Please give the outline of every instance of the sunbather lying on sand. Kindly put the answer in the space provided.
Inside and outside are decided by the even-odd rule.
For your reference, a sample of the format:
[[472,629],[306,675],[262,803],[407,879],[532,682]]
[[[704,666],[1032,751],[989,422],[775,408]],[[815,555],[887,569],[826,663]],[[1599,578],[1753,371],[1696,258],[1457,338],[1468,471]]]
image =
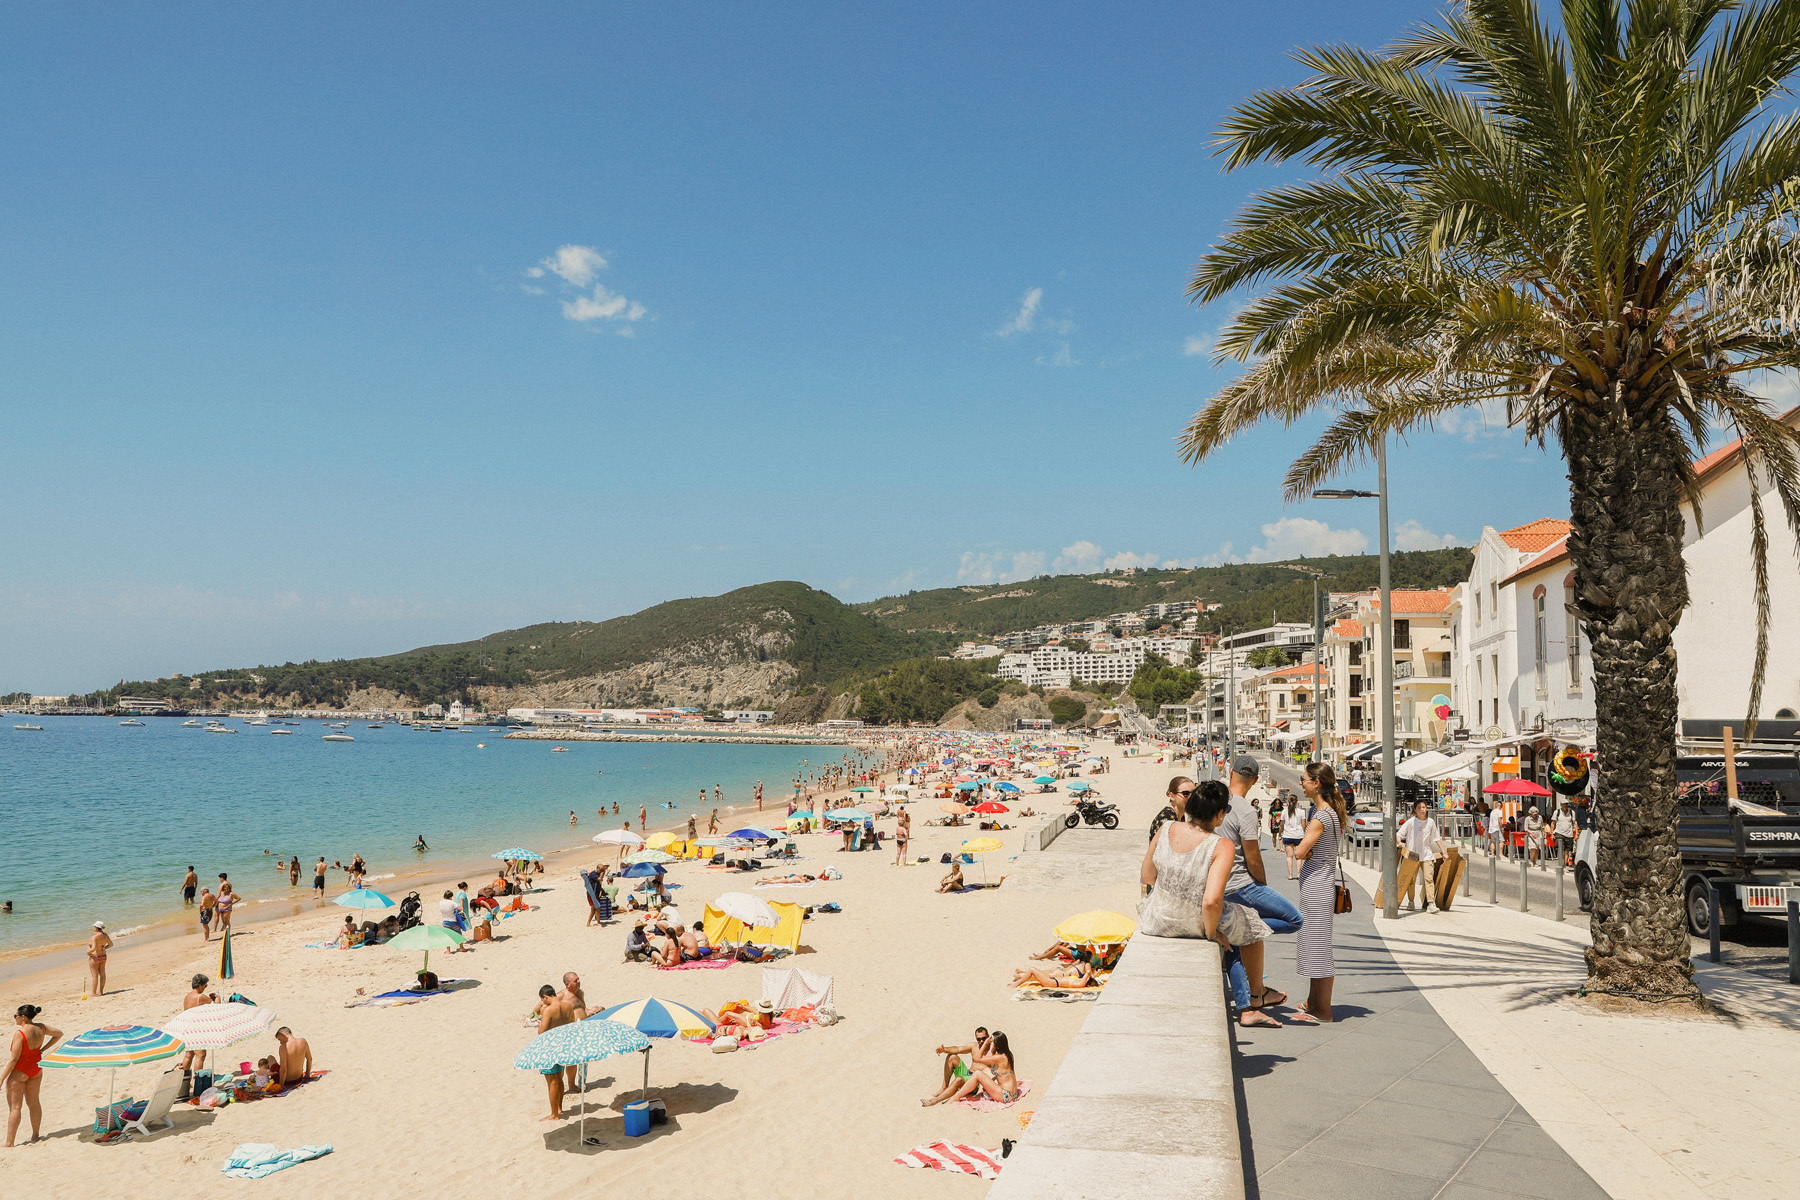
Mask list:
[[1037,968],[1030,968],[1015,972],[1011,986],[1016,987],[1035,982],[1046,988],[1081,988],[1089,985],[1093,978],[1093,971],[1090,965],[1084,961],[1076,961],[1064,970],[1048,972]]
[[783,876],[768,878],[757,881],[760,886],[765,886],[775,884],[798,884],[812,882],[822,877],[813,875],[795,872]]

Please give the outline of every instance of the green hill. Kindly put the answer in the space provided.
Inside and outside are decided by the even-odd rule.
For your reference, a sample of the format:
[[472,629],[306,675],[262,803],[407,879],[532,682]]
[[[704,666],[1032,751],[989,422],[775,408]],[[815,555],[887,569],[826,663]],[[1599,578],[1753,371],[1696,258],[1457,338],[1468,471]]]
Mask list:
[[824,681],[941,649],[944,638],[883,625],[823,592],[798,582],[774,582],[744,588],[718,596],[670,601],[634,614],[600,622],[552,622],[496,633],[474,641],[422,647],[390,656],[206,671],[187,679],[127,682],[105,694],[106,702],[119,695],[165,697],[188,708],[280,698],[304,706],[338,707],[353,690],[384,688],[423,702],[473,699],[475,687],[513,687],[579,678],[656,661],[676,666],[781,661],[796,668],[796,684]]
[[[1313,571],[1322,572],[1321,588],[1340,593],[1376,587],[1379,573],[1379,556],[1363,555],[1288,560],[1283,563],[1223,565],[1218,567],[1043,577],[1016,583],[935,589],[879,599],[855,606],[884,624],[911,632],[931,631],[974,638],[1037,626],[1099,619],[1110,614],[1140,610],[1147,605],[1182,600],[1204,600],[1224,607],[1201,617],[1201,632],[1258,627],[1276,621],[1310,621]],[[1394,553],[1391,557],[1392,584],[1398,588],[1431,588],[1463,581],[1471,568],[1472,552],[1465,548]]]

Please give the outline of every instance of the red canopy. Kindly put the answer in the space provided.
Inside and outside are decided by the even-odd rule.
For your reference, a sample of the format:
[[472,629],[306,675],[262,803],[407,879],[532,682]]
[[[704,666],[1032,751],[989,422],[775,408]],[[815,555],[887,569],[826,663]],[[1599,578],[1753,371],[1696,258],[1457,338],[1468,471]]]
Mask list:
[[1551,791],[1538,784],[1522,778],[1514,778],[1486,786],[1482,790],[1484,794],[1491,794],[1547,797],[1552,795]]
[[993,801],[988,801],[975,806],[970,810],[977,813],[991,814],[1005,813],[1010,811],[1007,805]]

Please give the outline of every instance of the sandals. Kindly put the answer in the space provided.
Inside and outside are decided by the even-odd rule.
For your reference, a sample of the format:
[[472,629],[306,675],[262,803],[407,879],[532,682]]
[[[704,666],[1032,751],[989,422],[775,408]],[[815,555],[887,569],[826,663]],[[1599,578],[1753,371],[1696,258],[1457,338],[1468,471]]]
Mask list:
[[[1261,1010],[1271,1007],[1279,1007],[1285,1005],[1289,997],[1286,992],[1277,992],[1273,989],[1265,988],[1258,996],[1255,1001],[1250,1007],[1255,1010]],[[1275,995],[1277,999],[1269,1000],[1271,994]]]
[[1255,1008],[1240,1011],[1238,1024],[1242,1027],[1249,1028],[1265,1027],[1278,1028],[1284,1026],[1282,1022]]
[[1304,1004],[1289,1014],[1289,1022],[1310,1025],[1317,1025],[1322,1024],[1318,1018],[1305,1009]]

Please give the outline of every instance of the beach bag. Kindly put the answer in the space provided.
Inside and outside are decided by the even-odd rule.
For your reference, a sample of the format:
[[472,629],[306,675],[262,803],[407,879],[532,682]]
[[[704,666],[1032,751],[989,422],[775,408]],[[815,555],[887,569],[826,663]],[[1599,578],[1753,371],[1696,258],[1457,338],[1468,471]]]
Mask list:
[[736,1036],[726,1036],[713,1039],[711,1047],[713,1053],[725,1053],[734,1052],[739,1049],[740,1041]]
[[1338,914],[1349,914],[1352,910],[1352,898],[1343,878],[1340,863],[1337,868],[1337,879],[1334,890],[1334,900],[1333,913]]
[[952,861],[952,857],[950,853],[944,852],[939,861],[943,864],[950,864]]
[[94,1112],[93,1132],[98,1135],[121,1129],[124,1123],[124,1115],[128,1109],[138,1102],[131,1097],[108,1105],[97,1107]]

